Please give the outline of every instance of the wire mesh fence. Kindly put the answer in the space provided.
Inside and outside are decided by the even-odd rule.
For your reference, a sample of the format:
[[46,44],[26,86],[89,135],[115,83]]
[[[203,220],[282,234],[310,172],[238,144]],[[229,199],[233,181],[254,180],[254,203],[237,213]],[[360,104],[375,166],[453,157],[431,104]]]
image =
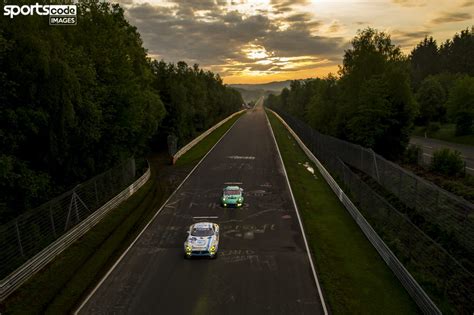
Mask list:
[[0,279],[5,277],[30,258],[37,254],[44,248],[63,235],[128,186],[135,180],[135,160],[131,158],[111,169],[77,186],[73,189],[53,199],[34,209],[28,211],[0,227],[0,245],[2,257],[0,261]]
[[[418,282],[441,307],[460,314],[471,314],[474,310],[474,277],[472,271],[472,250],[473,242],[469,243],[472,231],[472,205],[451,196],[440,189],[405,171],[393,163],[382,158],[370,150],[317,132],[301,121],[278,109],[272,108],[288,123],[306,145],[350,193],[353,200],[374,229]],[[420,216],[429,221],[432,234],[445,230],[444,236],[459,241],[462,246],[457,248],[456,252],[462,260],[455,256],[437,242],[410,220],[407,215],[399,211],[383,197],[374,191],[351,167],[361,170],[397,197]]]

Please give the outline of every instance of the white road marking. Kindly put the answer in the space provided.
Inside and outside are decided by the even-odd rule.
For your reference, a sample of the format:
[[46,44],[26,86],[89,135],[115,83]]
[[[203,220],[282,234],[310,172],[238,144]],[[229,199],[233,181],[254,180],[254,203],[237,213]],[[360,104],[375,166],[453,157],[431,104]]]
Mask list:
[[224,185],[241,185],[244,183],[240,182],[225,182]]
[[249,160],[253,160],[256,158],[253,156],[228,156],[229,159],[240,159]]
[[292,190],[291,186],[282,156],[281,155],[278,145],[266,112],[264,111],[267,122],[268,128],[269,128],[276,147],[280,162],[283,168],[283,170],[289,190],[295,211],[297,215],[298,220],[302,234],[309,261],[317,288],[318,293],[320,298],[323,309],[325,315],[328,315],[328,312],[325,300],[320,286],[319,281],[315,268],[311,255],[311,254],[304,230],[302,222],[296,202]]
[[427,153],[423,153],[423,155],[431,157],[433,157],[433,155]]
[[474,168],[468,167],[465,168],[468,170],[474,171]]
[[218,216],[197,216],[192,218],[196,220],[197,219],[218,219]]

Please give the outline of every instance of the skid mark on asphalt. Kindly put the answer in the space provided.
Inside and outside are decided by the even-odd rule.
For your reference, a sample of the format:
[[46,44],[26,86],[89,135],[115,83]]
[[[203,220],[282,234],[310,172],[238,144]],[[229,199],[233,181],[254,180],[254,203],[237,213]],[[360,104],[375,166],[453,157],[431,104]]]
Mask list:
[[226,263],[230,264],[243,263],[248,263],[251,271],[260,271],[264,270],[275,271],[278,269],[276,260],[274,255],[269,254],[261,255],[257,254],[254,250],[242,250],[239,249],[235,250],[222,250],[220,254],[220,259]]
[[222,229],[223,233],[220,234],[224,237],[231,238],[235,238],[254,239],[255,234],[262,234],[268,231],[276,231],[275,224],[264,224],[260,226],[252,225],[231,225],[225,224],[227,225],[222,225]]

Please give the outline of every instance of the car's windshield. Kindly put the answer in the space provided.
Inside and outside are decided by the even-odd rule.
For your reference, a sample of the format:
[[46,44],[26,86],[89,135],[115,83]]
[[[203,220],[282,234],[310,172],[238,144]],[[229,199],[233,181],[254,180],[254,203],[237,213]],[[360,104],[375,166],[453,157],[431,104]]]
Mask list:
[[240,191],[238,190],[224,190],[224,195],[240,195]]
[[212,236],[213,234],[213,230],[209,228],[205,229],[199,228],[200,229],[194,228],[191,233],[192,236],[201,236],[199,237],[206,236]]

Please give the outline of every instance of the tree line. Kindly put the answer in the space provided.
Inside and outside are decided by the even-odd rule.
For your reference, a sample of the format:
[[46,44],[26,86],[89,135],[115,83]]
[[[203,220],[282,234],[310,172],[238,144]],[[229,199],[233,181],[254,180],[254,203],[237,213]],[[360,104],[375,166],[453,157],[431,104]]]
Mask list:
[[457,124],[456,130],[457,134],[471,134],[474,114],[474,28],[464,30],[438,47],[433,37],[426,38],[416,46],[408,56],[402,53],[399,46],[393,44],[389,34],[369,28],[358,32],[352,42],[352,47],[346,50],[337,76],[330,74],[327,78],[293,81],[289,89],[283,89],[279,96],[271,95],[266,101],[266,105],[279,107],[310,124],[315,130],[371,148],[390,159],[398,159],[405,150],[414,124],[427,125],[432,122],[453,122]]
[[78,21],[76,26],[60,27],[49,26],[47,18],[38,15],[18,16],[13,19],[3,18],[0,22],[0,223],[24,210],[37,205],[132,156],[142,156],[150,150],[150,142],[159,147],[165,147],[168,134],[175,134],[182,144],[230,113],[238,109],[243,102],[238,92],[224,85],[219,76],[183,62],[175,64],[149,59],[137,29],[128,23],[120,6],[98,1],[78,2]]

